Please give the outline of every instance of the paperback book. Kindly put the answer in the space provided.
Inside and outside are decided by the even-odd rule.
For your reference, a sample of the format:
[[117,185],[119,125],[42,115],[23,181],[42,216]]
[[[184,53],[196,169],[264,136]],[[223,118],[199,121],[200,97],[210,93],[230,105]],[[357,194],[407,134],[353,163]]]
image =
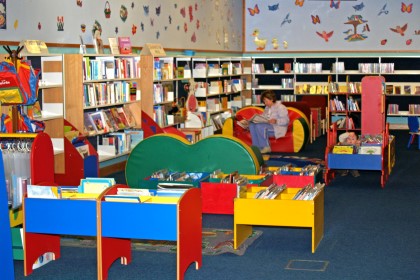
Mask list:
[[126,36],[128,37],[118,37],[118,43],[120,54],[130,54],[132,53],[132,49],[130,37]]

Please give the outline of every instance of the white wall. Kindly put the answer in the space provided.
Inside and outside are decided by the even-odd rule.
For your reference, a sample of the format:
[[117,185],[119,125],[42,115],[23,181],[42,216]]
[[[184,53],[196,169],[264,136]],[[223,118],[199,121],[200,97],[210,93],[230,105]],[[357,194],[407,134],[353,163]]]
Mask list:
[[[0,0],[0,6],[5,4],[5,15],[0,8],[0,24],[2,15],[7,17],[6,26],[0,26],[0,41],[19,41],[27,39],[33,39],[42,40],[49,43],[80,44],[80,35],[87,45],[92,43],[91,30],[96,19],[101,24],[104,43],[108,44],[107,37],[130,36],[133,46],[141,47],[146,43],[161,43],[164,48],[206,50],[242,51],[242,16],[243,7],[242,0],[110,0],[111,18],[105,18],[105,9],[108,1],[98,0]],[[120,17],[120,11],[122,4],[127,8],[128,16],[124,22]],[[64,27],[62,31],[58,30],[58,17],[64,17]],[[81,24],[86,24],[86,32],[81,32]],[[150,12],[144,12],[147,6]],[[131,32],[136,29],[135,35]],[[160,13],[156,11],[160,9]]]
[[[388,0],[281,0],[259,1],[255,0],[245,0],[245,52],[257,52],[257,45],[252,34],[255,29],[259,30],[259,40],[267,40],[265,49],[258,52],[307,51],[389,51],[393,50],[404,51],[411,51],[420,50],[420,0],[398,1]],[[357,33],[366,39],[350,41],[345,39],[353,33],[353,25],[345,23],[354,15],[360,15],[365,22],[357,26]],[[407,23],[407,29],[403,36],[391,30],[397,26],[403,26]],[[323,33],[333,32],[328,42],[315,32]],[[275,50],[272,43],[272,39],[277,39],[279,43],[279,48]],[[259,10],[258,14],[251,15],[254,10]],[[283,46],[287,43],[287,49]]]

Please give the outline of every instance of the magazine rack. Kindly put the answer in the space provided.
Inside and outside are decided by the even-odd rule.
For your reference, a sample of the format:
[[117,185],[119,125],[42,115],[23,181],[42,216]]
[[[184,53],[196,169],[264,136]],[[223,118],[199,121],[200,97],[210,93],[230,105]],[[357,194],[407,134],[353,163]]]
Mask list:
[[[126,265],[131,262],[131,239],[144,239],[177,241],[177,279],[183,279],[186,270],[192,262],[196,262],[196,270],[202,266],[202,247],[201,192],[197,187],[187,191],[180,197],[152,197],[150,202],[139,203],[103,201],[106,194],[116,194],[118,187],[129,187],[125,185],[115,185],[106,190],[95,200],[79,199],[75,200],[65,199],[26,198],[24,202],[24,249],[24,272],[26,276],[32,273],[32,265],[39,256],[47,252],[52,252],[55,260],[60,258],[60,235],[97,236],[97,267],[98,279],[107,279],[109,269],[116,259],[121,258],[121,263]],[[119,215],[117,220],[114,213],[131,213],[127,215]]]

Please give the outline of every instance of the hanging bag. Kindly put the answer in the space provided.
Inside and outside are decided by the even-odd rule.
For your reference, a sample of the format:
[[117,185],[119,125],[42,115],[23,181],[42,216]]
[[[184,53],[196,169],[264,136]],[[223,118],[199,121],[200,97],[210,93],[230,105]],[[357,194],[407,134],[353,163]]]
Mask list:
[[7,104],[23,104],[27,102],[28,98],[26,94],[24,89],[22,88],[19,76],[13,64],[9,62],[4,61],[0,63],[0,102]]

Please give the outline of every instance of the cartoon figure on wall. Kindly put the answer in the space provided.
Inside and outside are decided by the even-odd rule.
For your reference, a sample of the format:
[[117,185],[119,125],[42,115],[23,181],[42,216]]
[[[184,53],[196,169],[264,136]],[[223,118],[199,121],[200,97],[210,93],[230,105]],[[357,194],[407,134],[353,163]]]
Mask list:
[[100,23],[99,23],[96,19],[92,29],[93,42],[95,46],[96,53],[101,54],[105,53],[104,52],[104,49],[103,42],[101,38],[102,28]]

